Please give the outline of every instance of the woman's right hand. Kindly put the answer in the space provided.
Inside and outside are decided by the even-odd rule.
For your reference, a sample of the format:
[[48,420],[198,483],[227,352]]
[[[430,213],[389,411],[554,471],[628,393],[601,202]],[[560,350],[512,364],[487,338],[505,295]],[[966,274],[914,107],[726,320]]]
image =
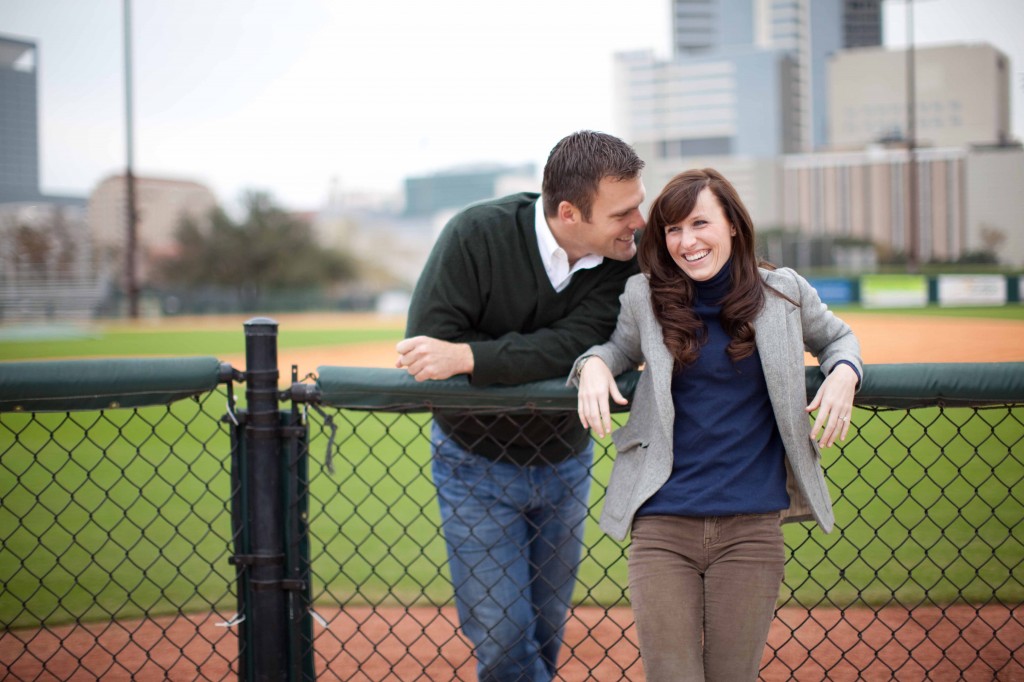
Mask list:
[[586,428],[592,428],[601,438],[610,433],[612,428],[609,404],[609,396],[619,405],[625,405],[629,402],[621,395],[611,371],[600,357],[592,355],[586,358],[579,375],[578,388],[578,414],[582,425]]

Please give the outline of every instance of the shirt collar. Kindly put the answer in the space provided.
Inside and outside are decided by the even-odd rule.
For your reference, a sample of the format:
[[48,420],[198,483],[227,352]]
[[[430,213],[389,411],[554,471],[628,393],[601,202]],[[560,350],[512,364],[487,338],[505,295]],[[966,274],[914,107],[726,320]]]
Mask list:
[[552,284],[556,291],[562,291],[568,284],[573,274],[580,270],[593,268],[603,263],[603,257],[595,254],[588,254],[580,259],[569,269],[567,253],[558,244],[545,218],[543,207],[543,197],[538,197],[535,206],[535,227],[540,255],[546,272]]

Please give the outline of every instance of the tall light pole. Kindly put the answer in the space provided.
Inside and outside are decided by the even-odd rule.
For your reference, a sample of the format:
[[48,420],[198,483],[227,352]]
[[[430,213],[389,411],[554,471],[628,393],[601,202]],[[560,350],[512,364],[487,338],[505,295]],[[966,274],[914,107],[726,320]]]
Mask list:
[[913,0],[904,0],[906,8],[906,24],[907,38],[906,61],[907,83],[907,154],[908,196],[907,271],[916,273],[919,268],[919,228],[918,185],[916,155],[916,106],[915,61],[913,15]]
[[131,0],[123,0],[124,50],[126,161],[125,181],[126,185],[126,217],[127,226],[125,256],[125,291],[128,299],[129,315],[133,319],[139,317],[139,288],[136,269],[137,235],[137,221],[138,213],[136,207],[135,180],[133,170],[133,116],[132,73],[131,18]]

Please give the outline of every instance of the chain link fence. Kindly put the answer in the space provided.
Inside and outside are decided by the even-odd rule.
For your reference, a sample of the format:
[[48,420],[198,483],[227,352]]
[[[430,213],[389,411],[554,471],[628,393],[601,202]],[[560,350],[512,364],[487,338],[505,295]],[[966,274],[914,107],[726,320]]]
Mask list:
[[[16,404],[3,404],[0,416],[0,657],[0,678],[15,680],[74,679],[232,679],[238,647],[234,632],[217,624],[233,613],[237,602],[234,571],[228,563],[232,545],[230,465],[231,440],[222,419],[227,402],[223,388],[160,406],[99,410],[35,411],[30,391],[18,390]],[[100,366],[65,363],[43,370],[44,363],[18,363],[38,380],[50,376],[74,384],[67,371],[85,373]],[[90,387],[69,401],[86,408],[110,402]],[[8,380],[15,367],[6,364],[0,371]],[[114,379],[117,363],[106,366]]]
[[[469,419],[499,413],[538,415],[574,406],[574,395],[557,382],[479,391],[458,380],[417,384],[397,370],[320,367],[316,384],[295,382],[281,390],[274,353],[248,352],[245,376],[206,358],[197,368],[60,363],[6,363],[0,377],[0,677],[7,679],[200,679],[464,680],[476,677],[473,650],[458,630],[431,468],[430,425],[432,409],[465,409]],[[824,455],[838,523],[830,535],[804,523],[784,526],[789,555],[785,581],[762,666],[762,680],[925,679],[1024,680],[1024,364],[993,365],[868,367],[855,414],[853,437]],[[626,544],[612,541],[596,525],[614,455],[610,440],[597,440],[590,487],[590,516],[557,676],[566,680],[644,679],[626,589]],[[236,409],[232,381],[246,380],[245,407]],[[80,378],[107,373],[107,386]],[[622,378],[628,396],[636,381]]]
[[[762,664],[762,680],[931,679],[1015,680],[1024,677],[1024,585],[1024,410],[1021,405],[923,395],[930,378],[922,367],[869,368],[866,374],[896,372],[895,381],[861,391],[851,439],[823,455],[838,523],[828,536],[809,523],[784,525],[789,558],[778,612]],[[430,410],[463,408],[470,414],[489,414],[504,404],[533,405],[530,415],[570,407],[556,383],[524,396],[493,397],[463,386],[440,395],[401,377],[372,370],[321,368],[317,399],[334,407],[310,412],[312,460],[310,529],[314,598],[327,627],[317,628],[312,644],[318,672],[343,680],[474,679],[475,663],[470,646],[458,633],[430,468]],[[596,441],[585,546],[559,669],[563,680],[644,679],[627,596],[627,543],[616,543],[596,527],[615,450],[609,440]],[[973,376],[967,366],[931,368],[932,378],[948,370],[951,383]]]

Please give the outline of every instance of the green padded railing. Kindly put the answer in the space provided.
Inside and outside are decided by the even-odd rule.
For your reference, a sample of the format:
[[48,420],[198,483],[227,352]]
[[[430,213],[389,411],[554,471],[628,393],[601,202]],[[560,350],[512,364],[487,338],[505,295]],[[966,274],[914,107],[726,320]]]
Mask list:
[[215,389],[221,379],[222,363],[214,357],[183,357],[179,358],[144,358],[15,362],[0,363],[0,412],[39,412],[141,407],[166,404]]
[[[391,411],[421,411],[425,409],[452,407],[490,409],[518,408],[576,410],[576,389],[566,386],[563,380],[549,380],[520,385],[480,388],[472,386],[464,375],[444,381],[416,382],[405,370],[323,366],[318,368],[317,388],[321,403],[336,407]],[[864,368],[865,379],[854,401],[863,406],[910,408],[933,405],[958,406],[1012,403],[1024,401],[1024,363],[931,363],[927,364],[871,365]],[[623,396],[631,398],[640,375],[637,370],[621,374],[617,380]],[[815,393],[824,378],[817,367],[806,367],[808,401]],[[614,411],[625,412],[630,408],[613,405]]]

